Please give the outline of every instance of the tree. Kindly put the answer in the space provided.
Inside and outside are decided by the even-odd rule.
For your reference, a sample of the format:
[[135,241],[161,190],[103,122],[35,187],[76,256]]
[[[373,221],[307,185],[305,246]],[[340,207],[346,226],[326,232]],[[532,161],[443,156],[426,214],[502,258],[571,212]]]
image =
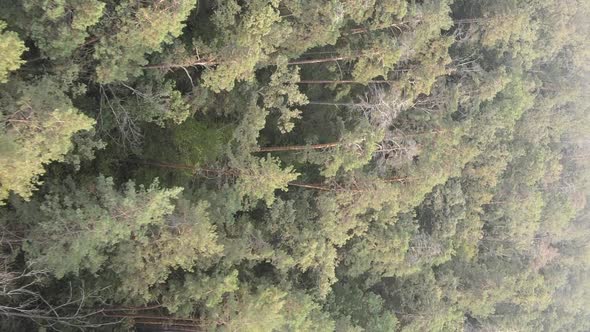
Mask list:
[[94,58],[99,61],[96,71],[98,81],[102,83],[109,83],[119,81],[124,81],[129,78],[139,76],[142,72],[141,66],[148,64],[145,56],[155,52],[161,51],[163,45],[172,43],[173,39],[181,34],[184,23],[195,4],[195,0],[166,0],[156,2],[150,6],[146,6],[130,1],[123,1],[112,10],[112,15],[106,16],[97,29],[97,35],[98,41],[95,46]]
[[42,51],[42,56],[46,56],[51,59],[65,59],[72,56],[78,48],[84,45],[86,39],[90,36],[88,30],[97,24],[105,12],[106,6],[104,2],[93,0],[88,1],[72,0],[49,2],[34,0],[28,0],[11,4],[7,13],[13,11],[19,14],[6,17],[10,24],[18,27],[27,32]]
[[0,60],[0,83],[6,83],[8,80],[8,76],[10,72],[18,69],[24,62],[21,58],[22,53],[27,49],[16,33],[8,31],[4,31],[6,28],[6,23],[0,20],[0,51],[4,55],[2,60]]
[[115,190],[112,178],[99,177],[85,187],[78,187],[69,179],[63,186],[53,185],[38,211],[38,222],[30,232],[24,249],[28,258],[33,265],[47,270],[58,279],[85,274],[95,275],[100,272],[101,278],[91,281],[97,289],[103,289],[105,283],[112,286],[105,291],[109,297],[121,302],[141,304],[156,300],[158,295],[156,286],[165,283],[172,271],[178,269],[189,272],[198,267],[203,268],[216,262],[224,248],[217,242],[215,230],[208,219],[206,201],[193,206],[182,201],[175,205],[182,188],[160,189],[156,181],[147,188],[140,186],[136,188],[133,182],[126,183],[121,191]]
[[[216,310],[211,312],[205,321],[206,328],[213,328],[223,331],[231,331],[244,328],[250,330],[295,330],[311,328],[321,331],[330,331],[334,329],[334,322],[325,314],[320,312],[319,306],[312,301],[309,296],[296,291],[289,293],[276,287],[265,285],[260,285],[257,290],[252,290],[247,285],[228,298],[225,305]],[[261,312],[265,313],[264,317],[260,317]]]
[[274,191],[279,190],[288,191],[287,187],[289,183],[297,178],[300,174],[295,172],[291,166],[284,168],[280,167],[279,160],[268,155],[264,158],[249,157],[244,159],[235,159],[230,161],[229,165],[232,169],[232,171],[237,173],[236,188],[242,195],[247,197],[252,200],[263,200],[269,207],[275,200]]
[[0,158],[0,199],[6,199],[10,190],[24,198],[30,197],[36,185],[40,183],[39,178],[44,172],[44,165],[54,161],[63,161],[65,156],[72,148],[71,137],[77,132],[83,130],[90,130],[94,124],[93,120],[82,114],[72,106],[71,101],[62,91],[59,85],[49,77],[45,77],[33,84],[27,85],[23,82],[14,82],[11,87],[2,91],[2,113],[3,123],[1,137],[3,144],[3,152]]
[[[212,41],[212,45],[203,48],[215,52],[204,56],[215,59],[220,64],[215,68],[207,71],[203,77],[204,85],[216,92],[232,89],[235,81],[252,81],[254,77],[254,70],[257,64],[268,59],[269,53],[273,52],[278,45],[281,33],[287,34],[288,30],[278,24],[281,20],[277,9],[278,1],[274,0],[258,0],[250,2],[242,7],[235,1],[220,3],[212,19],[221,33]],[[197,47],[201,46],[203,42],[198,42]],[[236,17],[243,9],[245,12]]]
[[590,184],[589,94],[589,1],[575,0],[249,0],[204,1],[186,0],[25,0],[0,2],[0,42],[6,56],[0,66],[0,198],[7,198],[0,210],[0,316],[0,330],[35,330],[37,323],[50,329],[97,328],[104,323],[118,323],[115,330],[306,331],[587,331],[590,246],[588,191]]
[[398,328],[398,322],[396,316],[390,311],[386,307],[385,301],[379,295],[369,291],[366,292],[357,285],[340,283],[334,286],[334,290],[328,301],[329,310],[339,319],[338,323],[343,324],[348,323],[353,326],[358,327],[368,331],[390,331]]
[[296,82],[299,81],[299,68],[287,68],[286,58],[281,58],[278,62],[276,71],[272,75],[268,85],[262,92],[264,107],[273,110],[277,110],[280,114],[278,121],[279,130],[283,133],[289,132],[293,129],[294,125],[293,121],[300,118],[301,110],[297,109],[292,109],[293,106],[302,106],[308,104],[308,100],[306,96],[300,92]]
[[378,147],[378,143],[383,139],[383,131],[378,128],[374,128],[366,119],[360,118],[357,123],[350,123],[353,129],[349,131],[345,131],[338,141],[337,145],[334,145],[328,154],[317,150],[310,150],[303,156],[302,161],[317,164],[322,166],[321,175],[327,177],[333,177],[341,170],[345,172],[360,168],[369,163],[373,154]]

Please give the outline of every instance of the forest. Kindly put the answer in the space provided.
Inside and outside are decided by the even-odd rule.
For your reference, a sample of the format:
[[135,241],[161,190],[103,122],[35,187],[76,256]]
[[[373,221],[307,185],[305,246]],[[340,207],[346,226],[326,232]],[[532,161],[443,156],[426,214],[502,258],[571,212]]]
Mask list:
[[439,332],[590,331],[590,204],[590,0],[0,0],[0,331],[234,331]]

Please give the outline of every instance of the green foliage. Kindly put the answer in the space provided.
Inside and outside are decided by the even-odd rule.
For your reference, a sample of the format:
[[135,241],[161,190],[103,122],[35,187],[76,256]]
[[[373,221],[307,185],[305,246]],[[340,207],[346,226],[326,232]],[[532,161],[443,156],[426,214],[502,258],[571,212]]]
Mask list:
[[96,71],[99,83],[109,83],[119,81],[124,81],[131,77],[139,76],[142,71],[141,66],[148,64],[145,56],[162,50],[162,45],[169,44],[181,34],[184,23],[197,0],[167,0],[165,1],[158,1],[151,5],[145,5],[130,1],[123,1],[116,6],[109,17],[102,22],[100,29],[100,39],[95,48],[94,58],[99,61]]
[[209,222],[207,212],[208,204],[204,202],[192,207],[182,201],[175,209],[173,201],[178,198],[182,188],[160,189],[156,180],[149,188],[136,188],[133,182],[126,183],[121,191],[115,191],[112,178],[98,177],[95,183],[89,183],[87,188],[77,188],[71,180],[66,181],[65,185],[52,188],[38,210],[38,223],[31,231],[24,249],[32,263],[41,268],[46,268],[59,279],[72,275],[86,273],[111,276],[112,296],[121,301],[152,301],[151,287],[164,282],[172,271],[177,269],[192,271],[196,265],[202,267],[213,263],[224,248],[217,242],[214,226]]
[[9,73],[19,68],[24,62],[21,58],[22,53],[27,49],[16,33],[8,31],[4,31],[6,28],[6,23],[0,20],[0,51],[3,55],[3,57],[0,61],[0,83],[6,83]]
[[235,292],[239,289],[238,282],[238,272],[235,270],[226,275],[219,275],[209,276],[205,274],[197,274],[195,273],[187,274],[182,281],[174,279],[170,281],[170,286],[163,296],[163,301],[164,305],[170,312],[183,316],[190,316],[197,306],[201,306],[211,309],[215,308],[221,304],[224,295]]
[[[173,128],[173,143],[176,148],[178,153],[171,157],[171,161],[180,161],[186,164],[199,165],[205,165],[209,162],[212,162],[223,155],[225,145],[230,139],[231,132],[232,128],[228,126],[226,127],[220,127],[204,122],[193,119],[189,119],[182,124]],[[158,140],[161,136],[153,138]],[[159,157],[155,160],[162,160]]]
[[365,52],[355,64],[352,74],[353,77],[360,82],[367,82],[380,76],[386,77],[388,72],[394,68],[401,56],[401,51],[397,44],[396,39],[392,39],[388,34],[377,34],[370,40],[370,44],[364,47],[364,52]]
[[353,124],[353,129],[349,131],[345,131],[329,155],[322,151],[309,151],[306,155],[306,161],[314,163],[322,166],[321,175],[328,177],[332,177],[336,175],[340,169],[346,172],[361,168],[370,162],[374,152],[378,147],[377,143],[383,139],[383,131],[370,125],[366,120],[361,118],[358,124]]
[[289,69],[286,63],[286,59],[283,58],[277,66],[277,70],[272,75],[269,83],[262,93],[264,100],[263,100],[265,108],[278,111],[280,114],[278,121],[280,133],[286,133],[291,131],[295,125],[293,121],[300,118],[301,110],[297,109],[290,109],[294,106],[302,106],[308,103],[308,97],[300,92],[296,84],[299,80],[299,68]]
[[447,297],[445,293],[446,289],[440,287],[437,283],[436,277],[430,269],[426,269],[410,278],[404,278],[397,281],[397,287],[402,290],[399,295],[389,293],[388,296],[396,297],[400,304],[399,306],[401,310],[400,319],[403,323],[401,331],[407,332],[412,331],[421,331],[426,329],[430,331],[463,331],[464,315],[456,306],[449,305]]
[[28,32],[41,50],[51,59],[62,58],[66,58],[70,56],[75,52],[77,48],[84,44],[85,39],[89,36],[88,29],[96,25],[104,14],[105,8],[105,3],[97,0],[62,0],[52,1],[24,0],[21,5],[29,21],[25,23],[20,21],[16,22],[23,29]]
[[180,91],[176,90],[172,81],[167,81],[159,82],[155,80],[151,80],[147,82],[141,82],[134,88],[127,87],[135,95],[135,99],[129,98],[122,106],[134,113],[135,118],[140,121],[157,123],[156,124],[164,128],[167,121],[176,124],[184,122],[191,114],[190,107],[182,95]]
[[0,284],[0,309],[5,329],[28,329],[33,323],[56,329],[100,330],[169,329],[220,331],[588,331],[589,311],[590,224],[588,159],[590,50],[588,42],[590,5],[584,0],[362,0],[140,1],[120,0],[0,0],[0,136]]
[[[285,32],[281,36],[280,45],[281,49],[281,53],[289,57],[296,57],[308,50],[327,45],[335,45],[341,34],[340,29],[345,25],[346,21],[342,16],[357,13],[354,8],[354,4],[328,0],[319,0],[315,1],[307,0],[283,0],[281,3],[291,15],[283,18]],[[365,12],[368,9],[364,8],[361,12]]]
[[[213,42],[211,49],[215,50],[215,59],[221,63],[215,69],[207,71],[203,77],[204,85],[217,92],[224,90],[232,90],[235,81],[252,81],[254,77],[254,69],[258,63],[267,60],[268,54],[272,52],[280,40],[281,32],[288,33],[275,25],[281,19],[277,9],[279,1],[275,0],[257,0],[251,1],[241,7],[236,0],[221,1],[212,19],[218,29],[223,32]],[[241,11],[244,11],[237,20],[236,15]]]
[[[399,221],[391,220],[391,211],[387,211],[379,217],[385,219],[383,223],[376,223],[369,228],[363,238],[351,241],[349,252],[344,262],[347,266],[347,274],[354,277],[358,277],[365,273],[377,276],[388,277],[408,274],[416,271],[417,267],[406,265],[406,258],[412,236],[417,232],[417,226],[411,219],[406,216],[401,216]],[[375,280],[369,277],[369,282],[373,283]]]
[[300,175],[294,171],[292,166],[282,168],[278,159],[268,155],[264,158],[251,157],[246,159],[237,159],[231,160],[229,164],[233,169],[238,171],[236,183],[236,189],[244,196],[253,201],[262,200],[269,206],[274,202],[275,198],[274,191],[277,190],[287,191],[288,184]]
[[398,329],[398,321],[395,315],[384,308],[384,300],[378,295],[372,292],[365,292],[356,285],[339,284],[334,287],[333,292],[328,301],[329,310],[342,320],[347,319],[355,325],[361,327],[366,331],[391,331]]
[[24,82],[14,82],[11,88],[0,91],[2,110],[2,120],[3,124],[0,138],[3,142],[2,153],[0,160],[0,199],[6,199],[10,190],[24,198],[30,197],[36,185],[40,183],[39,178],[45,171],[43,166],[53,161],[63,161],[65,156],[72,148],[72,135],[81,130],[90,130],[94,124],[93,120],[81,114],[75,109],[67,96],[63,93],[58,85],[48,77],[44,77],[34,84],[25,85]]
[[205,320],[206,328],[221,331],[233,331],[237,329],[244,329],[252,331],[273,331],[277,330],[292,331],[305,330],[309,328],[320,331],[333,331],[333,323],[326,315],[319,312],[319,307],[308,296],[294,292],[290,294],[280,289],[262,285],[258,290],[250,292],[247,287],[242,288],[228,299],[226,305],[210,313],[210,319]]

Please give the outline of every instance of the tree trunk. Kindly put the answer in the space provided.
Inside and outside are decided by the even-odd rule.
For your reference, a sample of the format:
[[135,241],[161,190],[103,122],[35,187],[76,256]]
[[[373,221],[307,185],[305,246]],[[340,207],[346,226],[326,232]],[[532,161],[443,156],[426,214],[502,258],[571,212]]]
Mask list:
[[[133,160],[134,162],[166,168],[197,171],[213,172],[219,175],[232,176],[239,176],[239,171],[235,170],[219,169],[197,168],[190,165],[178,164],[174,164],[141,160]],[[298,187],[307,189],[311,189],[321,191],[330,191],[334,192],[338,191],[361,192],[367,192],[367,190],[361,189],[342,188],[340,189],[327,186],[323,184],[314,183],[308,184],[309,183],[289,182],[288,186]],[[262,152],[264,148],[267,151],[284,151],[303,150],[310,147],[309,145],[307,146],[275,147],[262,148],[258,151]],[[391,178],[385,178],[380,180],[387,183],[404,183],[413,178],[407,177],[393,177]],[[322,144],[312,145],[311,147],[319,148],[332,147],[337,145],[340,143],[330,143],[326,144]],[[112,314],[108,314],[112,317],[119,317]],[[109,310],[112,311],[120,311],[118,310]],[[120,310],[124,312],[128,310]]]
[[288,185],[291,186],[309,189],[319,190],[320,191],[332,191],[332,189],[327,187],[315,184],[308,184],[292,182],[289,182]]
[[197,167],[185,164],[177,164],[146,160],[136,160],[134,159],[129,161],[133,162],[153,166],[164,168],[183,170],[191,171],[195,173],[200,172],[205,173],[209,173],[217,175],[232,176],[238,176],[240,172],[238,170],[230,169],[214,169],[201,167]]
[[372,80],[368,81],[346,80],[301,80],[296,84],[367,84],[365,83],[374,84],[379,84],[394,83],[398,81],[394,80]]
[[219,64],[219,63],[212,60],[202,60],[204,61],[193,62],[195,63],[183,64],[169,64],[165,63],[148,65],[143,66],[144,69],[174,69],[190,67],[197,66],[205,67],[209,66],[213,66]]
[[288,62],[288,65],[293,65],[314,64],[319,63],[334,62],[344,60],[352,60],[360,57],[364,54],[360,53],[359,54],[351,56],[342,56],[326,58],[312,59],[300,60],[296,60]]
[[306,104],[309,105],[316,105],[335,106],[344,106],[351,107],[357,105],[354,103],[345,103],[327,102],[316,101],[312,101]]
[[[182,64],[170,64],[166,63],[147,65],[143,66],[144,69],[174,69],[190,67],[202,67],[213,66],[221,64],[221,62],[210,60],[204,60],[195,62]],[[360,57],[364,54],[360,53],[352,56],[341,56],[325,58],[313,59],[295,60],[288,62],[288,65],[296,65],[313,64],[331,62],[339,61],[344,60],[352,60]]]
[[283,146],[265,147],[261,147],[254,152],[273,152],[294,151],[301,151],[310,149],[315,150],[321,149],[332,148],[341,144],[338,142],[334,142],[332,143],[328,143],[308,145]]

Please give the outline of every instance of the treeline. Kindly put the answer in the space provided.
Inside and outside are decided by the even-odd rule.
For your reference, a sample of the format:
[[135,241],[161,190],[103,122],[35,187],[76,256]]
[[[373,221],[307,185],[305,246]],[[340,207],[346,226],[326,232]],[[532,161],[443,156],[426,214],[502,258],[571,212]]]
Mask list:
[[590,330],[590,231],[588,197],[590,50],[590,2],[583,0],[149,0],[27,0],[0,2],[0,244],[0,310],[2,330],[29,330],[42,326],[49,330],[124,330],[148,328],[199,331],[581,331]]

